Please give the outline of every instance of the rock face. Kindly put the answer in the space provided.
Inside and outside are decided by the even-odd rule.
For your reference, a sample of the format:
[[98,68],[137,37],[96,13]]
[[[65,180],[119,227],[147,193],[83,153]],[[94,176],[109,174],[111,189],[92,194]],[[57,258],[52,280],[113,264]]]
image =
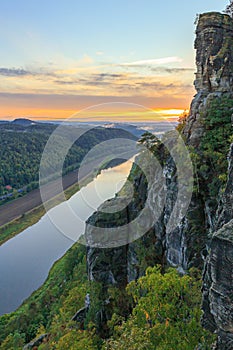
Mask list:
[[[90,280],[102,283],[104,289],[111,284],[120,287],[125,287],[127,283],[141,276],[144,272],[148,262],[152,265],[162,262],[163,254],[162,245],[155,233],[154,227],[146,235],[132,243],[127,244],[127,239],[130,238],[125,231],[120,228],[134,220],[137,215],[142,209],[145,203],[147,196],[147,188],[145,176],[140,173],[134,177],[134,187],[137,192],[134,196],[132,201],[127,205],[127,196],[123,196],[119,195],[101,205],[97,212],[88,219],[86,228],[87,256],[87,265],[88,275]],[[108,247],[109,239],[106,240],[107,248],[99,248],[95,238],[96,230],[92,228],[110,228],[119,227],[118,234],[116,238],[116,244],[122,232],[124,236],[122,245],[110,248]],[[123,209],[120,212],[112,213],[116,205]],[[103,247],[105,237],[103,234],[101,241]],[[106,213],[106,208],[109,213]]]
[[203,129],[201,119],[205,116],[205,112],[211,100],[217,96],[227,93],[227,94],[232,93],[233,89],[233,19],[227,15],[214,12],[200,15],[197,27],[195,44],[196,52],[196,64],[197,68],[196,79],[194,83],[197,93],[191,105],[191,111],[184,132],[191,145],[198,147],[203,133]]
[[226,223],[230,221],[233,217],[233,144],[231,144],[230,151],[228,157],[228,164],[229,162],[228,171],[228,179],[226,187],[223,195],[219,204],[219,206],[217,214],[218,220],[217,222],[216,229],[220,228]]
[[23,350],[36,349],[44,342],[46,342],[49,336],[48,334],[43,334],[41,335],[27,344],[23,347]]
[[229,154],[229,173],[226,188],[218,210],[219,219],[217,225],[217,226],[222,227],[214,234],[209,247],[209,254],[206,260],[203,277],[203,303],[202,307],[204,312],[203,319],[203,325],[208,329],[218,334],[217,349],[222,350],[229,350],[233,349],[233,145],[232,143]]
[[[207,226],[215,232],[211,241],[207,246],[209,252],[205,264],[203,278],[203,325],[209,330],[218,334],[218,338],[216,349],[223,350],[228,350],[233,349],[233,235],[233,145],[231,145],[228,157],[229,164],[228,171],[228,179],[226,187],[221,199],[216,213],[208,215],[208,211],[205,208],[205,215],[207,219]],[[190,114],[184,132],[190,145],[198,148],[203,134],[202,120],[205,116],[209,104],[216,96],[219,97],[227,95],[233,97],[233,19],[227,15],[216,13],[208,13],[200,16],[197,28],[195,46],[197,53],[196,57],[197,71],[195,83],[197,94],[192,102]]]
[[230,222],[226,224],[219,230],[213,236],[210,247],[210,253],[207,260],[204,272],[203,295],[203,308],[204,312],[203,321],[203,325],[209,330],[217,332],[218,336],[218,340],[217,349],[225,350],[229,350],[233,349],[233,219]]
[[[198,149],[204,132],[203,121],[210,102],[217,96],[230,95],[233,91],[233,21],[229,16],[217,13],[208,13],[200,16],[196,31],[197,35],[195,45],[197,52],[197,71],[195,83],[197,94],[192,103],[189,117],[183,131],[187,144]],[[178,266],[182,271],[192,266],[200,267],[203,263],[202,254],[208,239],[209,230],[214,229],[215,213],[211,212],[207,200],[197,193],[193,195],[189,209],[185,217],[173,232],[167,232],[166,226],[175,204],[178,190],[177,175],[177,170],[172,157],[168,157],[164,162],[164,172],[167,194],[163,213],[150,232],[153,236],[155,260],[163,261],[165,257],[167,262],[173,266]],[[113,270],[118,271],[117,262],[121,262],[121,271],[124,276],[123,280],[128,281],[142,272],[137,270],[141,264],[139,255],[135,246],[143,248],[144,241],[146,236],[138,242],[131,244],[127,248],[120,248],[116,250],[105,250],[94,248],[88,249],[88,263],[89,275],[91,279],[103,280],[116,284],[118,279]],[[136,197],[133,204],[128,207],[128,213],[125,217],[128,223],[132,218],[131,213],[137,214],[140,210],[140,205],[147,195],[146,184],[142,177],[135,177],[134,182]],[[91,223],[108,227],[118,225],[122,218],[115,216],[110,218],[102,215],[99,211],[90,218]],[[153,210],[156,194],[151,194],[151,210]],[[111,206],[115,204],[116,198],[103,205]],[[230,214],[223,207],[221,216]],[[223,202],[231,202],[227,195],[223,198]],[[122,257],[116,262],[113,257],[118,255]],[[87,230],[86,235],[90,238],[93,233]],[[154,259],[144,259],[150,262]]]
[[[124,246],[115,248],[108,248],[88,247],[87,252],[87,260],[89,279],[102,283],[106,291],[108,284],[123,287],[130,281],[142,275],[147,267],[157,263],[173,265],[183,272],[193,266],[203,268],[205,258],[203,293],[204,326],[210,330],[218,333],[218,349],[225,350],[233,349],[233,230],[233,144],[229,154],[228,181],[217,210],[210,207],[207,198],[197,191],[193,194],[189,208],[185,216],[174,230],[168,232],[167,225],[177,199],[178,187],[178,179],[177,168],[172,157],[163,155],[162,160],[166,191],[166,196],[163,210],[158,220],[144,236]],[[200,15],[197,27],[195,46],[197,51],[196,58],[197,70],[195,84],[197,93],[191,105],[190,114],[187,120],[183,133],[187,146],[195,148],[199,152],[202,138],[205,132],[203,122],[211,101],[217,97],[233,97],[233,19],[227,15],[214,12]],[[117,197],[105,203],[88,221],[93,224],[102,227],[114,227],[128,223],[138,215],[149,195],[149,206],[151,211],[157,211],[155,204],[160,195],[155,175],[151,192],[147,187],[146,180],[140,172],[135,174],[132,170],[133,177],[134,193],[133,200],[121,214],[107,216],[100,211],[106,207],[116,206],[117,201],[128,200]],[[93,239],[93,231],[87,227],[86,235],[87,243]],[[210,243],[209,234],[215,232]]]
[[233,21],[229,16],[214,12],[201,15],[200,16],[196,32],[195,48],[197,49],[196,58],[197,71],[196,76],[195,85],[197,92],[204,91],[208,92],[220,91],[224,92],[232,89],[233,77],[232,65],[233,57],[233,49],[232,45],[233,41]]

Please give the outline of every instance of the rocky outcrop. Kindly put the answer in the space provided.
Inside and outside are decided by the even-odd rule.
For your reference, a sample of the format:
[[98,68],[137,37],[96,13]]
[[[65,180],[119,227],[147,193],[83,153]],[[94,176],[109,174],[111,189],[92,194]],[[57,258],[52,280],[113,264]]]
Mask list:
[[[102,204],[94,214],[88,219],[85,233],[87,248],[87,268],[89,280],[99,282],[102,284],[104,289],[110,285],[116,285],[120,287],[125,287],[128,281],[127,277],[128,253],[128,245],[124,244],[120,247],[108,248],[108,237],[96,237],[96,227],[100,227],[101,229],[122,226],[126,224],[129,220],[130,211],[125,202],[125,198],[117,197],[109,200]],[[113,209],[117,204],[120,208],[124,208],[122,211],[110,214]],[[104,241],[106,238],[106,248],[100,247],[99,249],[97,239],[104,245]]]
[[196,47],[196,60],[197,70],[195,84],[197,92],[204,91],[208,93],[217,91],[228,92],[232,89],[233,79],[232,63],[233,61],[233,23],[232,18],[227,15],[213,12],[200,15],[196,32],[195,49]]
[[82,307],[84,308],[79,309],[71,319],[71,320],[76,322],[83,323],[85,319],[88,309],[87,307]]
[[[205,263],[203,278],[203,303],[202,307],[204,312],[203,321],[203,325],[212,332],[216,332],[218,337],[216,349],[223,350],[229,350],[233,349],[233,237],[233,145],[231,145],[228,157],[229,164],[228,171],[228,180],[224,191],[219,202],[219,206],[216,213],[211,213],[208,209],[208,203],[205,203],[205,212],[207,224],[211,232],[216,231],[213,236],[210,242],[207,242],[207,257]],[[197,65],[197,71],[195,83],[197,94],[192,102],[190,114],[184,132],[188,143],[198,149],[204,131],[202,126],[202,122],[209,105],[214,98],[227,95],[233,98],[233,19],[227,15],[216,13],[208,13],[200,16],[197,28],[197,37],[195,43],[197,51],[196,61]]]
[[217,219],[218,217],[216,228],[217,229],[221,228],[224,224],[230,221],[233,217],[233,144],[231,144],[231,145],[228,157],[228,164],[229,162],[228,171],[228,178],[226,187],[220,201],[219,206],[217,213]]
[[[185,216],[173,230],[169,231],[167,225],[174,209],[179,189],[177,167],[172,156],[163,156],[161,160],[165,181],[166,195],[162,213],[156,222],[146,234],[135,241],[116,248],[109,248],[105,249],[92,246],[88,248],[87,255],[88,270],[90,279],[101,283],[106,287],[111,284],[123,287],[130,281],[142,275],[147,267],[156,263],[167,264],[177,267],[182,272],[193,266],[202,268],[206,257],[204,272],[203,295],[203,308],[204,312],[203,323],[206,328],[218,334],[218,349],[228,350],[233,349],[232,341],[233,337],[233,296],[233,235],[232,231],[233,223],[233,145],[229,154],[228,180],[216,214],[217,198],[211,208],[208,192],[196,190],[193,194],[189,208]],[[202,138],[208,130],[203,127],[203,122],[212,101],[218,97],[228,97],[233,98],[233,19],[227,15],[214,12],[200,15],[197,27],[195,46],[197,53],[196,58],[197,70],[195,84],[197,93],[191,105],[190,113],[183,131],[187,146],[195,149],[198,155],[202,158],[201,147]],[[152,212],[157,210],[155,204],[159,197],[159,188],[155,175],[151,193],[147,186],[146,181],[141,172],[130,172],[133,176],[134,196],[133,201],[122,212],[112,216],[107,216],[100,210],[116,205],[117,201],[127,202],[127,198],[115,198],[105,203],[89,220],[94,226],[107,227],[114,227],[128,223],[138,215],[146,200],[149,196],[149,208]],[[87,227],[86,236],[87,244],[93,240],[93,230]],[[215,231],[213,238],[209,236]]]
[[221,227],[213,236],[209,246],[209,254],[206,260],[203,276],[203,303],[202,307],[204,312],[202,323],[203,322],[204,327],[218,334],[217,346],[216,349],[223,350],[229,350],[233,349],[233,145],[232,143],[228,158],[229,162],[228,173],[228,179],[226,187],[220,203],[217,215],[218,217],[217,227]]
[[204,273],[203,294],[203,306],[204,314],[202,322],[205,327],[213,332],[216,332],[218,336],[217,349],[222,350],[233,350],[233,219],[230,222],[226,224],[218,231],[214,234],[210,246],[210,252],[206,262]]
[[[133,200],[128,204],[128,198],[119,194],[114,198],[107,201],[99,207],[98,211],[88,219],[85,233],[87,248],[87,267],[89,280],[99,282],[101,282],[105,290],[110,285],[114,285],[123,288],[131,281],[136,279],[144,273],[147,266],[162,262],[164,253],[162,247],[163,228],[160,229],[160,239],[157,234],[156,236],[154,226],[141,238],[135,241],[130,237],[130,233],[123,229],[125,224],[126,225],[134,220],[143,208],[148,194],[145,176],[140,173],[134,176],[133,185],[137,192],[133,195]],[[117,227],[116,244],[111,243],[116,246],[109,248],[110,238],[107,232],[107,228],[114,228]],[[100,233],[95,229],[97,228],[106,229],[106,235],[103,229],[103,236],[96,239],[95,235]],[[125,208],[120,211],[113,212],[116,207]],[[105,239],[106,241],[106,248],[103,248]],[[98,240],[101,244],[101,248],[98,247]],[[123,236],[122,243],[120,236]],[[127,243],[127,239],[132,242]],[[152,194],[153,190],[148,192]]]
[[192,102],[190,113],[184,132],[189,144],[198,147],[203,133],[203,129],[202,120],[204,117],[209,104],[216,96],[220,96],[224,94],[228,94],[233,92],[233,19],[227,15],[213,12],[200,15],[197,27],[195,44],[196,52],[196,63],[197,69],[196,78],[194,84],[197,91],[197,94]]
[[[203,263],[202,257],[208,237],[209,230],[213,230],[215,222],[215,213],[209,206],[208,200],[197,192],[193,196],[188,210],[185,217],[175,229],[169,232],[166,227],[177,200],[178,186],[178,178],[176,165],[171,155],[162,160],[166,187],[166,198],[162,214],[150,231],[150,237],[154,243],[153,246],[155,259],[147,258],[148,264],[141,262],[138,250],[142,251],[145,247],[144,245],[147,235],[137,241],[122,248],[110,249],[88,248],[88,267],[90,279],[112,284],[125,283],[143,273],[140,266],[146,267],[153,261],[162,261],[166,258],[167,263],[185,270],[193,266],[201,267]],[[233,94],[233,21],[229,16],[217,13],[207,13],[200,16],[196,31],[197,37],[195,42],[197,70],[195,84],[197,94],[192,103],[189,117],[183,132],[187,145],[194,146],[197,150],[204,132],[203,121],[210,102],[217,96]],[[134,177],[135,196],[133,204],[129,205],[125,213],[121,212],[118,216],[107,216],[101,214],[101,209],[89,219],[94,226],[111,227],[120,226],[123,216],[126,224],[132,220],[132,215],[137,216],[141,209],[139,204],[144,202],[147,195],[151,196],[150,205],[150,210],[155,211],[154,204],[158,195],[156,188],[156,175],[154,179],[155,186],[152,194],[147,193],[145,180],[142,176]],[[91,241],[93,234],[92,230],[89,226],[86,233],[87,240]],[[125,199],[116,198],[107,202],[104,206],[114,206],[116,201]],[[220,216],[228,215],[225,206]],[[225,196],[222,201],[231,202],[231,198]],[[117,276],[120,269],[122,276]]]
[[23,350],[36,349],[43,343],[45,343],[48,339],[49,335],[47,334],[43,334],[33,340],[29,343],[24,346],[23,349]]

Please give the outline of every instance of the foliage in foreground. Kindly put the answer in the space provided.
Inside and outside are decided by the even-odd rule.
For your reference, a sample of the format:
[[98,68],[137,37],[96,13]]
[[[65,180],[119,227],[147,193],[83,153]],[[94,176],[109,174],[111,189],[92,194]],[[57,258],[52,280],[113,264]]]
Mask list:
[[[134,306],[132,314],[127,318],[122,316],[122,305],[118,299],[120,294],[116,291],[114,314],[108,323],[110,338],[105,340],[99,338],[93,318],[89,317],[84,329],[80,329],[75,322],[71,321],[71,317],[84,303],[84,298],[88,288],[86,280],[81,280],[81,274],[74,271],[74,276],[67,281],[68,290],[65,285],[59,286],[65,293],[56,293],[56,298],[53,306],[47,305],[48,312],[46,316],[46,305],[41,305],[41,301],[45,302],[45,295],[51,296],[49,291],[60,288],[54,285],[54,272],[52,275],[51,286],[45,290],[35,294],[33,298],[34,305],[31,298],[18,312],[1,318],[1,325],[9,326],[7,335],[7,328],[2,329],[5,336],[0,347],[1,350],[10,349],[18,350],[26,340],[25,332],[29,330],[23,327],[23,321],[27,323],[27,327],[34,327],[34,335],[49,333],[49,340],[38,347],[39,350],[50,350],[55,349],[59,350],[86,349],[96,350],[100,349],[105,350],[109,349],[130,350],[167,350],[171,349],[186,350],[195,349],[198,345],[200,349],[210,349],[210,344],[214,342],[213,336],[202,328],[200,324],[201,311],[200,306],[201,301],[200,282],[200,277],[196,271],[191,271],[188,275],[180,276],[176,270],[172,268],[168,269],[166,273],[162,275],[160,265],[152,268],[148,268],[145,276],[127,286],[126,290],[128,297],[133,299]],[[66,262],[66,269],[71,268],[74,251]],[[98,300],[92,299],[92,308],[96,309]],[[97,286],[93,285],[89,287],[94,290],[95,295],[97,292]],[[84,266],[80,254],[79,267]],[[113,289],[111,293],[114,298]]]
[[165,274],[161,274],[160,269],[160,265],[152,268],[148,268],[145,276],[141,278],[136,282],[131,282],[127,288],[128,293],[133,297],[135,304],[132,315],[127,321],[119,320],[116,314],[109,323],[112,328],[113,334],[110,340],[106,341],[103,349],[153,350],[154,349],[162,350],[175,349],[182,350],[194,349],[199,345],[201,349],[209,349],[210,345],[213,341],[213,337],[201,327],[200,322],[201,313],[200,306],[201,295],[200,294],[200,280],[196,278],[195,274],[192,270],[190,274],[181,277],[175,269],[170,268]]
[[51,324],[58,319],[58,327],[62,327],[62,323],[67,324],[77,310],[83,306],[88,287],[87,276],[86,274],[85,247],[76,243],[65,255],[64,257],[54,264],[44,285],[31,295],[22,305],[19,309],[12,313],[4,315],[0,317],[0,350],[13,349],[15,350],[22,349],[21,344],[28,342],[39,334],[44,333],[39,330],[43,327],[44,332],[50,330]]

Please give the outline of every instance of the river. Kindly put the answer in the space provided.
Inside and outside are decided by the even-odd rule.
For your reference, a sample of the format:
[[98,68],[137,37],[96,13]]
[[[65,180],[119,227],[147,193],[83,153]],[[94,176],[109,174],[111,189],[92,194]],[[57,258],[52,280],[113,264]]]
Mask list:
[[[8,241],[0,247],[0,315],[14,311],[30,294],[41,286],[47,277],[48,273],[54,262],[64,255],[67,250],[73,245],[74,241],[69,238],[58,230],[51,221],[49,215],[45,214],[39,221]],[[83,233],[85,228],[85,222],[90,215],[106,200],[112,198],[115,194],[123,185],[130,171],[132,165],[132,161],[128,161],[118,166],[102,171],[95,179],[69,199],[68,203],[72,209],[81,219],[77,228],[79,235]],[[62,216],[62,209],[63,203],[53,208],[53,215]],[[65,214],[62,219],[67,226],[68,231],[70,222],[66,222]]]

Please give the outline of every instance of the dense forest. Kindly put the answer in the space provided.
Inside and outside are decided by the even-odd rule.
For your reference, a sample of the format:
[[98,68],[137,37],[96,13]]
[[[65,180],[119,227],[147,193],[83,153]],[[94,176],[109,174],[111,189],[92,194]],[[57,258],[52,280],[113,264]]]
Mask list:
[[[39,169],[42,153],[47,142],[52,132],[56,129],[56,125],[47,123],[31,123],[8,122],[0,124],[0,142],[1,146],[0,151],[0,204],[8,200],[38,187],[39,173]],[[63,166],[63,175],[78,168],[83,158],[91,148],[98,144],[109,139],[124,137],[130,139],[136,139],[131,133],[121,129],[106,128],[96,127],[83,134],[73,145],[70,149],[65,159]],[[59,161],[54,154],[54,162]]]

